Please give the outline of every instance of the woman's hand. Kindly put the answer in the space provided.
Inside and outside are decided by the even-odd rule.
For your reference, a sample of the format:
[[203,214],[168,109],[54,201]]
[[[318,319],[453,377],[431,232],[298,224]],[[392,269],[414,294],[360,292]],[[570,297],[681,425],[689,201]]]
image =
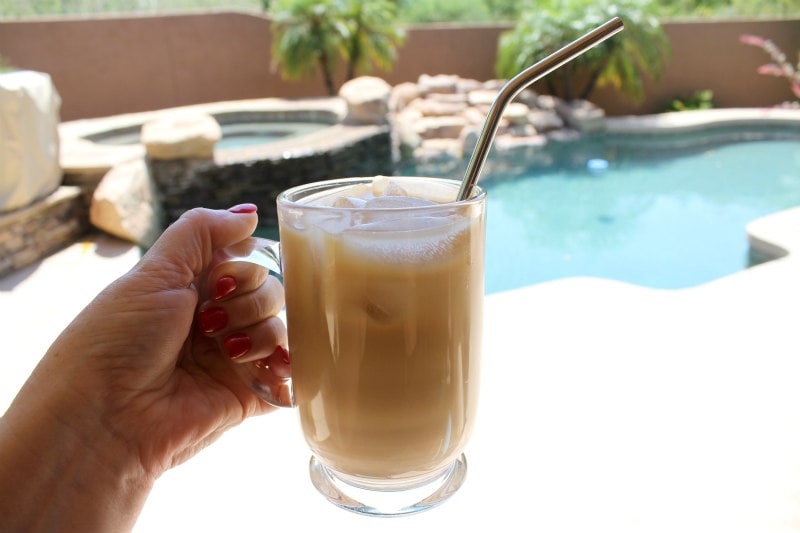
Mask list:
[[[244,264],[219,269],[207,280],[208,288],[200,286],[215,251],[249,237],[258,222],[254,205],[244,204],[227,211],[191,210],[173,224],[131,271],[104,290],[55,341],[0,422],[0,530],[72,529],[118,531],[131,528],[154,480],[172,466],[181,463],[247,417],[274,409],[253,395],[227,359],[242,361],[265,358],[276,374],[289,375],[285,327],[275,316],[283,306],[283,287],[254,265]],[[199,301],[207,291],[209,302]]]

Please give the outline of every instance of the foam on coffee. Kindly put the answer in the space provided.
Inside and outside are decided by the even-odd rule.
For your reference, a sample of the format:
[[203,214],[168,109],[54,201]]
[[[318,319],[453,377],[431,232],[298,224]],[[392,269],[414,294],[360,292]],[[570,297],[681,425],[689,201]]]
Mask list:
[[[421,184],[410,181],[401,183],[381,176],[370,184],[358,184],[327,192],[322,196],[303,202],[317,206],[328,206],[337,209],[335,216],[328,212],[321,215],[327,218],[319,222],[318,227],[330,234],[339,234],[343,244],[353,248],[353,252],[370,256],[373,260],[384,261],[418,262],[422,260],[432,260],[447,253],[461,234],[466,230],[469,222],[455,214],[455,210],[449,212],[438,209],[434,212],[424,209],[453,201],[458,190],[453,186],[428,183]],[[387,239],[386,232],[393,233],[392,239]],[[409,215],[409,209],[417,212]]]

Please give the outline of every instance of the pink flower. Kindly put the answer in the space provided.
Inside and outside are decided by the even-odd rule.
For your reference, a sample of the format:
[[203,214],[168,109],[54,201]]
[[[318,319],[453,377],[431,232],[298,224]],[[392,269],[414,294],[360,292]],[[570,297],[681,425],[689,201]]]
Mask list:
[[757,70],[757,74],[776,76],[780,77],[785,75],[785,71],[781,66],[774,64],[766,64],[761,66]]
[[800,98],[800,84],[797,80],[793,80],[791,86],[793,94],[799,98]]
[[751,45],[756,46],[762,47],[768,42],[764,38],[754,35],[746,34],[740,35],[740,42]]

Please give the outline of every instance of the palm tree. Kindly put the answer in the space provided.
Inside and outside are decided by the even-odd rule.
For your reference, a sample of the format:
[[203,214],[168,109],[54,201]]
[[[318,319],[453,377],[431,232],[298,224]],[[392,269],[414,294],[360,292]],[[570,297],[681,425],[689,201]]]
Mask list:
[[609,85],[635,100],[643,98],[645,77],[657,79],[661,76],[670,53],[669,42],[654,14],[657,6],[650,0],[573,0],[566,2],[555,1],[549,6],[529,6],[523,10],[524,15],[515,29],[501,36],[496,68],[499,76],[508,78],[615,16],[622,18],[625,25],[624,31],[585,53],[550,76],[546,81],[550,92],[567,100],[587,99],[595,88]]
[[334,95],[336,91],[333,79],[335,64],[348,31],[345,23],[346,17],[343,3],[335,0],[279,0],[273,4],[270,13],[272,21],[273,41],[272,55],[276,65],[285,78],[298,79],[312,74],[317,67],[321,70],[326,89],[329,95]]
[[352,79],[358,71],[369,71],[373,65],[384,71],[390,70],[396,58],[396,48],[403,42],[404,34],[397,21],[397,7],[396,2],[385,0],[350,0],[348,12],[348,35],[346,40],[344,53],[348,63],[346,80]]
[[358,71],[368,71],[373,65],[384,70],[390,69],[396,57],[396,47],[403,41],[403,33],[397,22],[397,3],[388,0],[277,0],[270,9],[274,39],[272,55],[285,78],[298,79],[312,74],[317,67],[321,70],[328,95],[335,95],[334,71],[337,61],[342,58],[347,62],[346,79],[352,79]]

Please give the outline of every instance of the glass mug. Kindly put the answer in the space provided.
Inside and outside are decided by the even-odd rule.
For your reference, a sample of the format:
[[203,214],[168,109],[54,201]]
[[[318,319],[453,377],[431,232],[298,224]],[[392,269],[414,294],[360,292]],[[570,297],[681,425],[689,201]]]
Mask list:
[[310,474],[313,485],[335,505],[363,514],[387,516],[419,512],[441,503],[462,485],[467,470],[463,451],[474,425],[477,410],[482,332],[486,193],[479,189],[473,199],[455,201],[460,182],[433,178],[343,178],[299,186],[281,193],[277,199],[280,244],[256,237],[222,251],[218,261],[245,261],[258,263],[281,275],[285,286],[288,340],[292,363],[292,378],[278,378],[261,362],[234,365],[257,395],[275,406],[297,406],[304,437],[312,452]]

